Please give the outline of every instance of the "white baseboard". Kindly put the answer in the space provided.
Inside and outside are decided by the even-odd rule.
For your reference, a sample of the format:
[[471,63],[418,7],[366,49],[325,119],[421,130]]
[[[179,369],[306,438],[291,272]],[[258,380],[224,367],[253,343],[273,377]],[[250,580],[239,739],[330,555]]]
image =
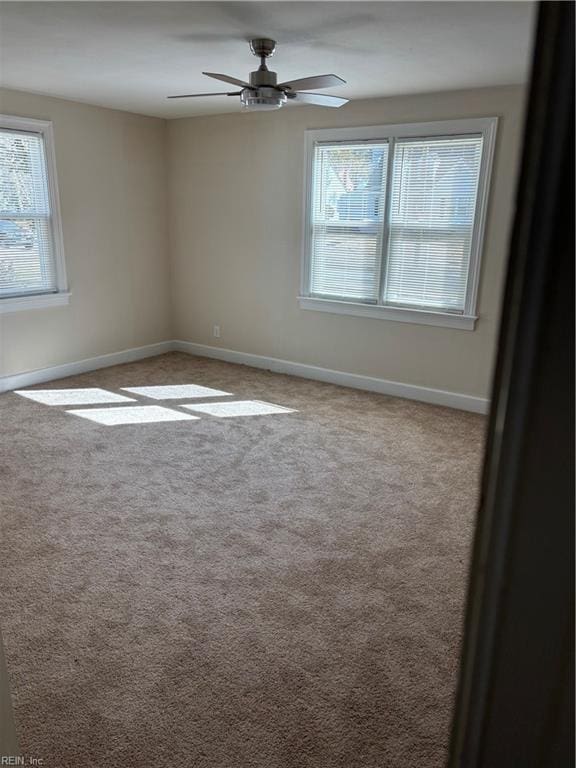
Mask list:
[[429,403],[482,414],[488,413],[489,407],[488,399],[437,389],[413,385],[313,366],[274,358],[240,352],[222,348],[176,340],[173,344],[173,350],[199,356],[206,357],[268,370],[353,388]]
[[157,343],[90,358],[79,361],[21,373],[0,377],[0,392],[10,391],[66,377],[84,373],[107,367],[139,360],[173,351],[175,347],[174,342],[170,341]]
[[13,375],[0,377],[0,393],[120,364],[139,360],[173,351],[179,351],[192,355],[211,358],[338,385],[348,387],[484,414],[489,411],[489,400],[468,395],[344,372],[258,355],[184,341],[177,340],[162,342],[94,357],[79,361]]

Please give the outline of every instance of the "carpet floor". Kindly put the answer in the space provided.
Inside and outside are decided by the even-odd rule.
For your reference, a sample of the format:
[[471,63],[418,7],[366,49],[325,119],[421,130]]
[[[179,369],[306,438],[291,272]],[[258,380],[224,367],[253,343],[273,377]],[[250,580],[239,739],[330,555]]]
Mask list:
[[[135,398],[133,403],[47,405],[10,392],[0,397],[2,492],[0,556],[1,623],[22,752],[43,759],[43,768],[438,768],[445,762],[456,677],[467,571],[486,419],[475,415],[175,353],[36,386],[36,390],[96,387]],[[197,420],[105,425],[65,412],[70,409],[157,406],[192,415],[182,404],[258,399],[294,411],[226,418],[196,411]],[[120,388],[187,384],[218,388],[234,395],[159,401]]]

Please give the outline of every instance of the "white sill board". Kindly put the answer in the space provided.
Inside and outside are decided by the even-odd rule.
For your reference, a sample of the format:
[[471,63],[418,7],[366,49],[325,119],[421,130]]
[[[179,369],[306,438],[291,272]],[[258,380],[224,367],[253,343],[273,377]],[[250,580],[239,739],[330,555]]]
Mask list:
[[362,317],[366,317],[399,322],[446,327],[470,331],[474,330],[477,317],[469,315],[460,315],[430,311],[398,308],[377,305],[373,305],[311,297],[299,296],[298,301],[301,309]]
[[68,305],[71,294],[70,292],[61,292],[57,293],[12,297],[0,298],[0,314],[18,311],[23,311],[49,308]]

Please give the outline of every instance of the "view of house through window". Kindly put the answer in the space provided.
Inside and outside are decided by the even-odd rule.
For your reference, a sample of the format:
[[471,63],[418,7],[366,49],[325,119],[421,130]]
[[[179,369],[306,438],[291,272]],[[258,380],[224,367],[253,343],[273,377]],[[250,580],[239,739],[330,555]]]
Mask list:
[[378,298],[383,238],[383,223],[388,143],[347,143],[340,144],[319,145],[315,148],[313,177],[311,263],[310,288],[312,294],[350,298],[355,300],[376,302]]

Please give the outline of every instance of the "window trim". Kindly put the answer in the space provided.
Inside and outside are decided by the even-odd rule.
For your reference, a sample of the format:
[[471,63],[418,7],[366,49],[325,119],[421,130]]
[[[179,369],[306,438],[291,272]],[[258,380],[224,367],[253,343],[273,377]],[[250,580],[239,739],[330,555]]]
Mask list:
[[[304,201],[299,304],[301,309],[412,323],[473,330],[478,319],[477,308],[486,219],[498,121],[498,117],[483,117],[441,121],[324,129],[310,129],[305,131],[304,172]],[[314,296],[310,292],[311,264],[310,260],[313,153],[316,142],[369,141],[388,139],[392,144],[395,139],[472,135],[483,135],[483,146],[480,166],[476,207],[472,237],[465,305],[463,314],[422,309],[366,303]],[[387,249],[389,222],[385,216],[384,226],[383,249]],[[391,167],[393,153],[389,153],[388,173]],[[387,185],[391,182],[388,175]]]
[[68,288],[64,251],[62,224],[57,176],[55,147],[52,121],[40,120],[31,118],[0,114],[0,129],[6,129],[26,131],[41,134],[43,138],[47,172],[47,179],[50,210],[50,221],[54,258],[57,290],[53,292],[35,293],[0,297],[0,314],[21,310],[40,309],[68,304],[70,295]]

